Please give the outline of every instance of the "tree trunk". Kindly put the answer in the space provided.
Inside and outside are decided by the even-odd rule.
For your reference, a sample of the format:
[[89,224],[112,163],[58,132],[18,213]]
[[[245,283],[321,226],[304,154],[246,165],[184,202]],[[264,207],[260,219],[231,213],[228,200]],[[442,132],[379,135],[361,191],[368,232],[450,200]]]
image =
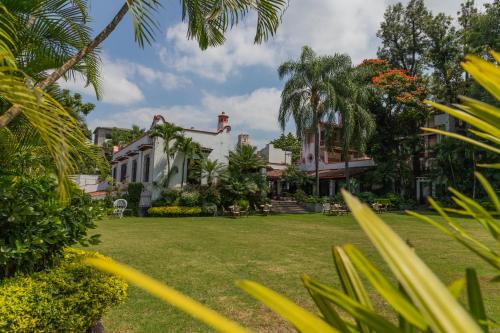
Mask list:
[[95,321],[87,331],[89,333],[105,333],[104,325],[102,320],[97,320],[99,321]]
[[181,184],[181,189],[183,189],[185,175],[186,165],[186,155],[184,154],[182,169]]
[[320,130],[319,123],[318,123],[316,128],[315,135],[315,184],[315,189],[314,194],[315,196],[319,196],[319,186],[320,182],[319,177],[319,160],[320,134]]
[[[60,78],[70,69],[83,59],[88,54],[96,48],[112,33],[128,11],[130,6],[125,2],[113,19],[88,45],[83,48],[76,54],[68,60],[60,67],[53,72],[44,80],[38,83],[35,87],[44,91],[49,86],[55,83]],[[10,107],[4,114],[0,116],[0,128],[6,127],[13,119],[21,113],[21,107],[16,104]],[[133,0],[130,1],[132,4]]]
[[349,165],[349,152],[347,151],[345,159],[345,170],[346,188],[349,193],[351,191],[350,186],[350,182]]

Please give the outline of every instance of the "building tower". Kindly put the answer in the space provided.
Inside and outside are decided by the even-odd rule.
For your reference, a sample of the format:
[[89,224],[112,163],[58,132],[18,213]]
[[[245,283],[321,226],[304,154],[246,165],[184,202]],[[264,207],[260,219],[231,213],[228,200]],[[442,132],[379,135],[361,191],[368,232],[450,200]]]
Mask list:
[[224,130],[225,128],[229,126],[229,116],[224,113],[226,112],[222,112],[219,116],[218,114],[218,122],[217,131],[220,132]]
[[250,138],[248,134],[239,134],[238,137],[238,146],[246,145],[250,145]]

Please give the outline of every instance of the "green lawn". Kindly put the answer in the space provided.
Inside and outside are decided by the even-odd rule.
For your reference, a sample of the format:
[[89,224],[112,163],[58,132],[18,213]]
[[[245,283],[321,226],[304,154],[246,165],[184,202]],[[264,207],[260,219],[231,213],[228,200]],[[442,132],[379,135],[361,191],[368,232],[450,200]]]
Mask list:
[[[360,228],[351,216],[329,217],[315,214],[310,215],[283,215],[264,217],[257,216],[239,219],[219,218],[128,218],[99,221],[98,232],[102,234],[102,244],[91,248],[140,270],[259,332],[286,332],[293,331],[288,325],[267,309],[235,287],[234,282],[239,279],[253,279],[287,296],[302,306],[315,309],[300,281],[301,274],[306,273],[324,282],[338,285],[331,257],[331,245],[353,243],[359,247],[385,271],[387,270]],[[494,271],[461,246],[426,224],[409,217],[397,214],[384,214],[383,218],[405,239],[409,239],[425,262],[447,283],[462,275],[466,267],[473,266],[479,268],[488,310],[493,319],[500,319],[500,283],[494,284],[488,282],[493,276]],[[108,332],[210,332],[211,330],[179,311],[136,288],[130,287],[128,301],[112,310],[104,319]],[[480,238],[487,236],[476,225],[464,220],[462,224]],[[382,301],[376,297],[375,303],[383,311],[389,311]]]

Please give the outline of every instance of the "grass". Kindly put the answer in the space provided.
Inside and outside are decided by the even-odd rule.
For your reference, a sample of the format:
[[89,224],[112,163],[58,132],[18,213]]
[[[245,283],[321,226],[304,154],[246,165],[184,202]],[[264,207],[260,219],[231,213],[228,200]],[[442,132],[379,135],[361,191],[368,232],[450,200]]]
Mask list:
[[[292,328],[266,308],[235,287],[234,282],[239,279],[249,279],[258,281],[313,311],[314,307],[300,280],[301,274],[306,273],[326,283],[338,285],[331,257],[331,246],[349,243],[355,244],[384,271],[388,270],[352,217],[348,216],[328,217],[317,214],[307,215],[280,215],[265,217],[257,216],[239,219],[217,218],[131,218],[104,220],[100,222],[97,232],[102,235],[102,244],[91,248],[140,270],[258,332],[293,332]],[[500,320],[500,283],[489,283],[495,272],[460,245],[431,227],[410,217],[398,214],[384,214],[383,218],[405,239],[409,240],[417,252],[446,284],[461,277],[466,267],[478,267],[487,309],[493,319]],[[181,312],[132,286],[129,290],[129,297],[124,304],[113,309],[104,319],[107,332],[212,332],[208,328]],[[488,238],[478,225],[463,220],[463,226],[481,238]],[[390,316],[390,311],[381,299],[372,293],[376,306]]]

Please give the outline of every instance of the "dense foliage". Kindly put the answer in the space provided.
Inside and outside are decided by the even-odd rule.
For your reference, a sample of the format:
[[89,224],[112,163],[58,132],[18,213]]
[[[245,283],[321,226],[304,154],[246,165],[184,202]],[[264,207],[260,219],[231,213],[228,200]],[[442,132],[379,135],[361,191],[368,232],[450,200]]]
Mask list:
[[487,195],[480,186],[474,174],[475,172],[480,171],[488,178],[494,188],[500,188],[500,173],[495,170],[482,169],[475,166],[478,164],[482,164],[497,160],[497,158],[493,152],[473,146],[464,142],[444,137],[441,142],[434,146],[431,151],[433,155],[431,177],[439,185],[436,189],[436,195],[441,201],[447,197],[447,188],[451,186],[461,192],[474,198],[482,198]]
[[42,270],[56,263],[62,256],[64,248],[76,244],[86,245],[98,243],[98,235],[88,235],[88,230],[96,227],[94,221],[100,216],[101,212],[91,200],[89,196],[76,187],[72,187],[71,200],[67,205],[59,201],[56,189],[58,184],[52,176],[25,176],[0,176],[0,277],[12,276],[19,272],[27,273]]
[[106,258],[96,253],[70,249],[64,252],[64,257],[61,262],[49,271],[44,271],[28,275],[22,274],[12,278],[5,279],[0,282],[0,331],[5,332],[19,333],[30,332],[86,332],[93,322],[98,320],[113,306],[121,303],[125,300],[127,291],[127,284],[119,278],[98,271],[83,264],[82,259],[90,257]]
[[267,196],[268,186],[266,178],[262,174],[262,169],[266,166],[261,157],[256,152],[256,148],[248,145],[241,145],[229,153],[228,159],[229,163],[227,170],[220,175],[220,180],[218,185],[222,200],[222,205],[229,206],[242,199],[248,200],[253,204],[259,203]]
[[133,182],[128,184],[126,196],[123,198],[127,200],[127,208],[131,210],[132,214],[134,215],[138,214],[139,206],[140,201],[143,188],[144,187],[142,183],[135,183]]

